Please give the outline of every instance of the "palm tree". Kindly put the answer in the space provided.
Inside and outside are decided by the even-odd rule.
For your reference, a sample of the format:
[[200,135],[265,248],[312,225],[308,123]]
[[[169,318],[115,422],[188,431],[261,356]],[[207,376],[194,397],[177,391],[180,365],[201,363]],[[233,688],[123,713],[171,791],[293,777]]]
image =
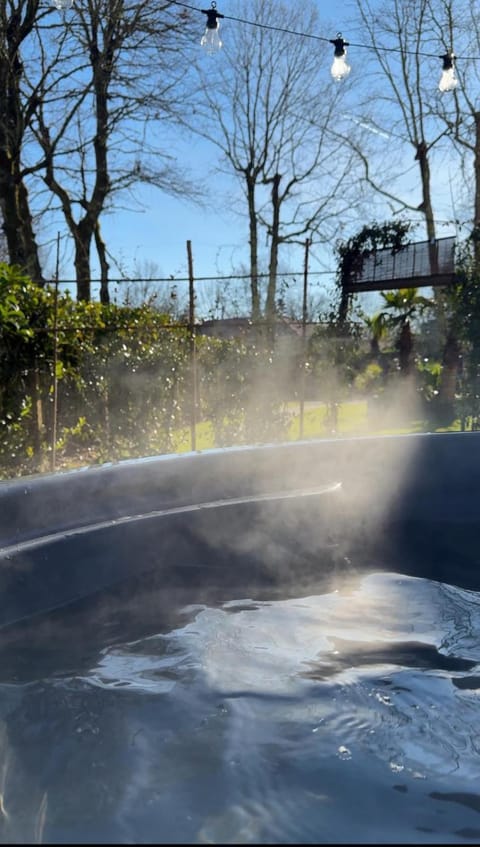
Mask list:
[[374,326],[379,328],[383,334],[388,327],[395,329],[398,333],[397,340],[397,346],[399,357],[400,370],[403,375],[408,375],[412,369],[413,339],[411,324],[413,319],[423,314],[424,310],[433,306],[433,301],[419,294],[416,288],[404,288],[396,290],[380,292],[384,302],[384,308],[372,318],[370,323],[372,330]]
[[371,334],[370,337],[370,351],[373,358],[378,359],[381,353],[380,348],[380,341],[387,335],[388,329],[388,322],[386,314],[384,312],[380,312],[372,316],[362,315],[362,317],[364,322]]

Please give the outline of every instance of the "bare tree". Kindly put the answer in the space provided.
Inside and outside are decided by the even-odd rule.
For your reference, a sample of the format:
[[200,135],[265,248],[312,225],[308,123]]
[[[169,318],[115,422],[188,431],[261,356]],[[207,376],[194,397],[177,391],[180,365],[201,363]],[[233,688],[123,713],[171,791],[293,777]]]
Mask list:
[[[185,119],[190,128],[213,143],[222,154],[218,166],[237,178],[244,196],[249,236],[251,304],[252,318],[257,322],[263,312],[270,322],[275,311],[279,248],[282,243],[303,242],[306,234],[325,241],[333,236],[340,212],[349,208],[347,176],[352,177],[349,151],[333,130],[344,90],[329,79],[328,68],[319,61],[320,46],[294,33],[319,33],[317,6],[310,2],[295,5],[269,0],[252,0],[237,7],[239,15],[231,26],[224,22],[224,47],[214,64],[198,63],[199,84],[193,120]],[[268,243],[268,283],[263,309],[260,282],[260,235],[265,232]]]
[[[437,236],[436,218],[434,208],[431,166],[433,153],[448,132],[448,128],[440,124],[431,103],[438,94],[437,81],[441,66],[439,59],[442,45],[432,25],[429,0],[387,0],[379,6],[373,6],[370,0],[355,0],[361,27],[361,37],[371,48],[364,64],[364,77],[368,85],[363,112],[357,111],[359,123],[370,130],[370,140],[376,132],[376,140],[389,139],[388,168],[383,157],[379,159],[377,153],[377,174],[375,169],[373,156],[357,143],[355,147],[363,163],[365,181],[387,200],[395,211],[405,210],[422,216],[430,246],[430,259],[432,270],[436,267],[435,241]],[[418,167],[420,203],[409,200],[412,182],[405,177],[402,161],[402,150],[405,144],[413,148],[414,160]],[[395,143],[395,154],[391,147],[391,138]]]
[[194,196],[192,184],[162,138],[162,129],[174,122],[176,109],[182,106],[186,63],[181,47],[190,43],[191,26],[188,12],[177,4],[160,0],[86,0],[65,16],[52,6],[40,6],[37,0],[0,0],[0,207],[10,260],[40,283],[44,282],[37,241],[39,220],[54,207],[61,210],[73,239],[78,299],[90,299],[90,270],[92,245],[96,249],[101,271],[101,300],[108,302],[109,255],[100,230],[101,217],[112,205],[113,196],[133,194],[138,183],[148,183],[173,194]]
[[147,0],[134,3],[123,0],[84,0],[64,24],[61,55],[52,63],[52,33],[37,30],[37,62],[41,70],[40,77],[33,66],[27,77],[31,97],[36,92],[36,105],[31,123],[35,139],[42,153],[44,184],[57,199],[73,239],[78,300],[90,300],[90,269],[92,244],[96,247],[101,270],[101,300],[108,303],[108,258],[100,227],[101,217],[118,194],[131,191],[140,183],[149,183],[176,195],[193,194],[192,184],[176,166],[174,157],[162,147],[159,129],[163,120],[172,121],[182,98],[181,80],[185,75],[181,46],[188,33],[188,25],[175,3]]

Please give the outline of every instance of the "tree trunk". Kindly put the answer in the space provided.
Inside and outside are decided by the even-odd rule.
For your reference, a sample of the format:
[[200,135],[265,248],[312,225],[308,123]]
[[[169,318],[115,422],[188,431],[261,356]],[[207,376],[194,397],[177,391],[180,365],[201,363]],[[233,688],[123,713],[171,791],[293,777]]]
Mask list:
[[35,239],[32,216],[30,211],[27,190],[21,181],[21,177],[16,178],[11,173],[7,175],[4,151],[0,152],[0,170],[2,174],[0,181],[0,207],[3,220],[3,229],[5,234],[10,264],[19,266],[33,281],[40,285],[45,285],[38,254],[38,246]]
[[[431,184],[427,145],[422,141],[417,147],[417,156],[420,166],[423,200],[423,204],[429,248],[430,267],[432,275],[438,274],[438,252],[436,238],[436,232],[431,197]],[[446,294],[442,288],[434,287],[434,298],[438,324],[441,335],[445,338],[444,361],[448,360],[450,354],[448,347],[450,340],[446,310]],[[450,389],[448,380],[441,380],[439,388],[438,408],[446,410],[453,405],[449,393]],[[480,211],[480,194],[478,198],[476,190],[475,205],[475,212]],[[475,240],[476,252],[480,254],[480,245]],[[475,156],[475,168],[480,166],[480,162]],[[479,204],[477,208],[477,198]]]
[[474,168],[474,224],[472,234],[475,268],[476,272],[480,267],[480,112],[474,112],[475,128]]
[[413,341],[409,321],[407,320],[402,325],[399,338],[398,346],[400,369],[402,374],[406,376],[411,372],[411,360],[413,348]]
[[110,305],[110,300],[108,281],[109,265],[106,256],[106,246],[101,235],[99,221],[97,221],[95,228],[95,242],[100,265],[101,274],[100,295],[100,302],[104,305]]
[[429,251],[430,265],[432,273],[438,273],[438,263],[437,252],[435,248],[436,236],[436,231],[432,204],[431,195],[431,177],[428,156],[428,148],[426,142],[423,140],[417,144],[417,150],[415,158],[418,160],[420,169],[422,192],[422,201],[421,208],[424,214],[428,243],[429,241]]
[[[417,150],[415,158],[419,161],[422,191],[422,210],[424,215],[429,249],[429,256],[430,268],[432,275],[438,274],[438,252],[436,240],[436,231],[431,194],[431,177],[428,154],[428,146],[423,140],[417,144]],[[437,312],[437,318],[441,332],[446,333],[445,294],[441,288],[435,286],[434,291],[434,296]]]
[[4,126],[0,131],[0,207],[3,220],[3,228],[5,235],[10,263],[17,265],[36,283],[44,285],[45,281],[42,274],[33,227],[33,220],[29,205],[28,193],[21,174],[20,157],[20,151],[16,144],[12,144],[12,135]]
[[437,416],[440,422],[445,423],[449,423],[453,420],[454,414],[454,404],[460,360],[460,346],[455,336],[450,332],[446,342],[443,357],[443,366],[440,378],[437,411]]
[[280,226],[280,211],[279,188],[281,177],[278,173],[273,176],[272,197],[272,222],[270,234],[271,238],[270,250],[269,273],[265,312],[267,325],[272,341],[274,336],[274,323],[276,311],[276,294],[278,262],[278,251],[280,240],[279,232]]
[[83,220],[80,225],[76,226],[74,231],[75,245],[75,254],[74,261],[77,285],[77,301],[89,302],[91,298],[90,256],[90,251],[92,236],[92,229],[82,226]]
[[257,324],[260,319],[261,314],[260,305],[260,299],[258,287],[258,228],[255,201],[255,182],[247,177],[247,187],[249,227],[250,263],[251,308],[252,321]]
[[344,324],[347,320],[350,301],[350,296],[346,289],[347,279],[342,278],[341,283],[341,291],[339,309],[338,316],[338,320],[340,324]]
[[[10,263],[17,265],[36,283],[44,285],[33,226],[33,220],[29,204],[28,194],[22,171],[21,156],[24,140],[26,120],[21,86],[24,72],[20,54],[20,45],[31,31],[36,11],[36,3],[31,3],[23,10],[19,9],[9,18],[5,3],[3,7],[0,37],[1,41],[0,58],[0,207],[8,250]],[[22,11],[25,11],[25,17],[22,21]]]

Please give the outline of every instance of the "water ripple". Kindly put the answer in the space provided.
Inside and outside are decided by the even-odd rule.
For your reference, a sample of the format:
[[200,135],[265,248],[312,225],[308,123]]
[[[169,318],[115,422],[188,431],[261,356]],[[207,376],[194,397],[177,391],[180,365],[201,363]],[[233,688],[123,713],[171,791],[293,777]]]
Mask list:
[[184,607],[175,629],[104,650],[88,668],[22,685],[1,685],[0,714],[0,843],[42,841],[53,843],[373,843],[470,843],[479,831],[478,763],[479,759],[480,601],[477,594],[430,581],[382,573],[352,580],[331,593],[272,602],[242,597],[228,598],[225,603]]

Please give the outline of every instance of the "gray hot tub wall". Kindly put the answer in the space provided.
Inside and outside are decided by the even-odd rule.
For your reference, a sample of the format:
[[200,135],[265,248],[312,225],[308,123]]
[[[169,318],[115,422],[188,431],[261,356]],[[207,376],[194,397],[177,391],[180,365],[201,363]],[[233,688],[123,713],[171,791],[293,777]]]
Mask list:
[[480,481],[480,432],[338,439],[228,449],[159,457],[0,482],[0,628],[78,601],[132,579],[150,579],[155,591],[166,592],[184,584],[221,587],[226,596],[247,596],[287,588],[298,590],[343,569],[396,571],[477,590],[480,586],[478,541],[480,522],[477,493]]

